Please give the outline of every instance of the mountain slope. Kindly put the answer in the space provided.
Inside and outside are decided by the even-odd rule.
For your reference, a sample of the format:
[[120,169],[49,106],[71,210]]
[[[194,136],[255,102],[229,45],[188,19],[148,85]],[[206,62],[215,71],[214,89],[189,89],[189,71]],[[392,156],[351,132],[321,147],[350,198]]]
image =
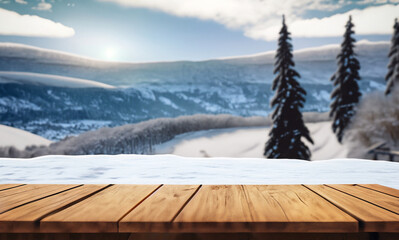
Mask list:
[[[185,83],[190,82],[194,83],[213,82],[235,82],[239,80],[247,82],[262,82],[270,83],[273,78],[272,72],[274,60],[274,51],[248,56],[225,58],[194,62],[190,61],[138,63],[120,63],[100,61],[56,51],[38,48],[21,44],[7,43],[0,43],[0,71],[9,71],[32,72],[58,75],[88,79],[109,84],[115,86],[135,86],[139,83],[169,82],[176,83]],[[297,64],[297,70],[301,73],[303,82],[315,84],[329,84],[328,79],[335,69],[335,58],[339,50],[339,44],[299,50],[294,52],[294,60]],[[362,64],[367,67],[361,69],[361,74],[368,77],[380,76],[381,68],[385,71],[388,60],[389,42],[376,42],[360,41],[356,46],[356,51]]]
[[115,88],[110,85],[89,80],[67,77],[54,75],[34,73],[18,72],[0,71],[0,83],[16,83],[21,84],[40,85],[56,87],[77,88],[92,88],[90,87],[99,88]]
[[34,145],[39,146],[43,145],[47,146],[51,144],[51,141],[39,136],[26,131],[25,131],[15,128],[3,125],[0,125],[0,147],[13,146],[18,149],[21,150],[25,149],[25,147]]
[[[95,60],[65,53],[12,43],[0,43],[0,70],[3,77],[0,81],[0,123],[28,130],[53,140],[105,126],[114,126],[162,117],[173,117],[200,113],[207,114],[229,114],[242,116],[267,115],[271,111],[269,103],[274,94],[271,90],[271,83],[274,78],[273,72],[274,52],[270,52],[253,55],[194,62],[187,61],[142,63],[114,63]],[[336,69],[335,57],[340,48],[338,44],[294,51],[294,59],[296,63],[296,69],[302,76],[299,81],[308,92],[304,111],[328,111],[330,101],[329,97],[332,87],[329,79]],[[360,41],[357,45],[356,49],[361,65],[361,77],[360,86],[363,93],[386,88],[384,78],[388,61],[389,43]],[[72,79],[92,79],[89,85],[79,85],[83,88],[70,88],[70,85],[56,85],[62,80]],[[29,77],[30,81],[19,81],[21,75]],[[13,77],[13,82],[8,79],[4,80],[4,76]],[[93,85],[102,87],[92,89]],[[117,88],[108,89],[109,85]],[[16,74],[11,72],[25,72]]]

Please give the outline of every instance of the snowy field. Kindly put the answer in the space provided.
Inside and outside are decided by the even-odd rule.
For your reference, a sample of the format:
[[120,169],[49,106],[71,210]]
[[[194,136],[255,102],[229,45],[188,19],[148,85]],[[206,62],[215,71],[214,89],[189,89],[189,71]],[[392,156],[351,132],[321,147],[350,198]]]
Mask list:
[[15,128],[3,125],[0,125],[0,147],[9,146],[13,146],[18,149],[23,150],[25,147],[33,145],[43,145],[47,146],[51,144],[51,141],[48,140],[40,136],[33,134],[32,133]]
[[[171,154],[188,157],[240,157],[263,158],[264,147],[267,140],[270,128],[264,127],[248,127],[244,128],[238,128],[220,129],[201,131],[188,133],[177,136],[172,140],[156,146],[155,151],[158,154]],[[307,126],[315,143],[314,145],[307,143],[311,150],[312,154],[312,160],[323,160],[337,158],[347,158],[348,149],[343,145],[339,144],[331,129],[331,122],[320,122],[318,123],[306,123]]]
[[310,162],[299,160],[278,160],[247,158],[188,158],[171,155],[119,155],[115,156],[105,155],[97,155],[95,156],[48,156],[31,159],[0,159],[0,183],[84,183],[155,184],[286,184],[316,184],[331,183],[340,184],[361,183],[380,184],[399,189],[399,164],[394,162],[350,159],[342,159]]
[[[330,130],[330,122],[307,123],[315,143],[311,148],[313,152],[313,159],[322,159],[339,158],[333,160],[317,161],[289,160],[274,160],[262,158],[262,150],[267,137],[268,129],[264,127],[240,128],[212,130],[189,133],[180,135],[174,139],[158,146],[157,151],[170,151],[175,154],[196,156],[196,158],[184,157],[173,155],[99,155],[77,156],[47,156],[30,159],[14,159],[0,158],[0,184],[7,183],[89,183],[162,184],[303,184],[344,183],[363,183],[380,184],[399,189],[399,164],[395,162],[349,159],[345,159],[346,149],[337,143]],[[48,140],[24,131],[0,125],[1,140],[0,145],[7,145],[11,143],[20,148],[34,143],[41,144],[50,144]],[[199,158],[207,154],[216,158]],[[215,157],[225,155],[224,159]],[[260,158],[249,158],[251,156]]]

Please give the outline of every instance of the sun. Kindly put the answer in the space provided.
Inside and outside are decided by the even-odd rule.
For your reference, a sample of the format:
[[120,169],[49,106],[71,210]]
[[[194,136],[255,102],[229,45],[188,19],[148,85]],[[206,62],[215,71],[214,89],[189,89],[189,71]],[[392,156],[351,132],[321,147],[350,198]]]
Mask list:
[[118,51],[117,50],[115,47],[107,47],[105,50],[104,54],[105,60],[113,61],[116,60]]

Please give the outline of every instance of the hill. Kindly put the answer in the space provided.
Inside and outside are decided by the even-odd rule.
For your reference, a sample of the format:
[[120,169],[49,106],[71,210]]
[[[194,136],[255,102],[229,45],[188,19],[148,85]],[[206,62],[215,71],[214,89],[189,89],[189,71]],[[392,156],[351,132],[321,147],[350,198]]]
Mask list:
[[51,144],[51,141],[39,136],[26,131],[25,131],[15,128],[3,125],[0,125],[0,147],[12,146],[20,150],[26,149],[25,148],[25,147],[34,145],[39,146],[47,146]]
[[[273,51],[253,55],[192,62],[192,61],[135,63],[125,63],[105,62],[56,51],[12,43],[0,43],[0,68],[2,79],[0,83],[0,123],[31,131],[51,140],[61,139],[69,135],[76,135],[85,131],[133,123],[156,118],[172,117],[197,114],[229,114],[241,116],[265,116],[271,112],[269,102],[274,94],[271,90],[271,83],[273,79]],[[336,70],[335,56],[340,45],[329,45],[320,47],[298,50],[293,53],[297,71],[301,74],[300,84],[308,91],[304,111],[324,112],[329,110],[330,96],[332,85],[329,79]],[[384,79],[388,58],[389,43],[360,41],[356,48],[361,64],[361,77],[360,86],[363,93],[385,89]],[[70,88],[71,84],[63,85],[65,81],[79,83],[80,88]]]

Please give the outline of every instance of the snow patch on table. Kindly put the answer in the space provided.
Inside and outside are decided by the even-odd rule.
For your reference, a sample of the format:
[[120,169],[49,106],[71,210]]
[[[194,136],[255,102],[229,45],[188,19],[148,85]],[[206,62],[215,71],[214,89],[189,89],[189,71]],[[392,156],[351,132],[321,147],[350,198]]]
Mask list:
[[30,184],[34,183],[53,184],[68,183],[72,184],[79,183],[93,184],[98,183],[131,184],[271,184],[345,184],[358,183],[379,184],[399,189],[399,182],[397,178],[399,174],[399,164],[395,162],[352,159],[340,159],[320,161],[312,161],[277,159],[247,158],[194,158],[180,157],[173,155],[93,155],[89,156],[47,156],[30,159],[0,159],[0,183],[25,183]]

